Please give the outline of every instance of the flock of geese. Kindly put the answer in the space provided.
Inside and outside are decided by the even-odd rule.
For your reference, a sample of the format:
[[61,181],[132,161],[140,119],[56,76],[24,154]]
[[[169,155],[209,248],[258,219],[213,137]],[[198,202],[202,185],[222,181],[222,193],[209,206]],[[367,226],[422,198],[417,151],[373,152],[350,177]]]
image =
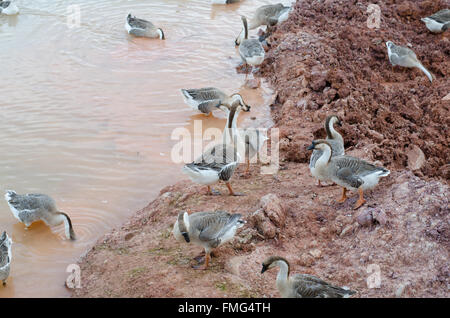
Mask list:
[[[221,181],[225,183],[231,196],[245,195],[232,190],[230,181],[241,159],[245,158],[247,165],[245,173],[248,174],[250,161],[260,150],[268,137],[257,130],[237,129],[237,119],[240,111],[249,112],[251,107],[245,103],[241,95],[236,93],[229,95],[217,88],[208,87],[197,89],[181,89],[185,103],[194,110],[209,116],[216,110],[223,110],[227,115],[227,121],[224,129],[222,142],[206,149],[200,157],[183,167],[182,171],[195,183],[207,186],[207,195],[220,195],[211,186]],[[322,186],[321,182],[330,181],[342,187],[342,196],[337,202],[346,202],[348,190],[360,193],[354,209],[366,203],[362,193],[376,186],[381,178],[389,175],[390,171],[382,167],[378,167],[359,158],[345,155],[344,139],[333,125],[342,125],[340,120],[335,114],[326,118],[325,123],[326,139],[313,140],[307,150],[313,150],[309,164],[310,172],[318,181],[318,185]],[[172,233],[177,240],[198,245],[204,249],[205,256],[198,259],[199,265],[195,269],[208,269],[212,250],[233,239],[237,230],[245,224],[241,214],[231,214],[225,211],[191,213],[183,211],[178,214]],[[260,42],[270,33],[271,28],[287,19],[292,9],[279,3],[272,5],[265,5],[258,8],[249,23],[244,15],[242,18],[243,28],[235,40],[242,61],[252,67],[260,65],[264,59],[265,51]],[[263,261],[261,273],[275,267],[279,268],[276,285],[282,297],[349,297],[356,292],[344,287],[334,286],[312,275],[298,274],[289,276],[289,262],[284,258],[272,255]],[[44,221],[49,227],[64,223],[66,239],[75,240],[76,236],[69,216],[57,208],[54,200],[46,194],[18,194],[14,191],[6,190],[5,199],[14,217],[28,227],[35,221]],[[386,44],[390,61],[393,66],[416,67],[422,70],[432,82],[433,76],[419,61],[411,49],[396,45],[389,40]],[[128,14],[125,25],[126,30],[131,36],[165,39],[164,31],[149,21]],[[5,286],[10,271],[12,239],[4,231],[0,239],[0,279]],[[446,31],[450,25],[450,10],[444,9],[422,20],[430,31],[436,33]],[[0,1],[0,14],[13,15],[20,11],[11,1]],[[249,38],[249,31],[260,26],[267,26],[266,34],[258,39]],[[229,4],[240,0],[212,0],[212,3]]]

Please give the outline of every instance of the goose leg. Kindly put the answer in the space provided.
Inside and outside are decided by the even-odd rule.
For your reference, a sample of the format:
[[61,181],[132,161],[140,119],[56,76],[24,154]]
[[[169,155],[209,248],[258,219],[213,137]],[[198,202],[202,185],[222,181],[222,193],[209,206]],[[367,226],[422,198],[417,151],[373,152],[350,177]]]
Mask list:
[[346,201],[348,197],[347,198],[346,193],[347,190],[344,186],[343,188],[342,197],[336,202],[341,203],[342,203]]
[[354,208],[355,209],[357,209],[363,205],[366,201],[363,197],[363,190],[361,188],[357,191],[359,191],[359,199],[358,199]]
[[232,188],[230,183],[228,182],[226,182],[227,187],[229,191],[229,194],[233,196],[243,196],[246,194],[238,193],[234,192]]
[[222,194],[220,192],[216,190],[211,188],[212,187],[208,185],[207,188],[208,188],[207,195],[218,195]]

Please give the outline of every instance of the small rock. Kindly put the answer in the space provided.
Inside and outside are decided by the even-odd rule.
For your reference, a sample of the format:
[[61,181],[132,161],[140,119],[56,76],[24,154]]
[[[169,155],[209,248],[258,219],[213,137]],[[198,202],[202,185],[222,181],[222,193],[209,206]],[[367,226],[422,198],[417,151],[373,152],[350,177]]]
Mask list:
[[421,168],[425,163],[426,160],[423,152],[418,146],[414,145],[410,145],[406,150],[406,154],[408,158],[408,168],[412,170],[416,170]]
[[271,193],[272,194],[268,194],[261,198],[260,203],[262,208],[264,212],[268,217],[274,224],[276,226],[280,228],[284,226],[286,218],[285,210],[280,200],[276,195]]
[[348,225],[344,228],[340,234],[340,237],[344,237],[347,234],[352,232],[354,228],[353,224],[350,224]]
[[321,250],[317,249],[313,249],[309,251],[309,254],[313,256],[315,259],[316,257],[316,259],[321,257]]
[[298,264],[305,267],[311,267],[315,262],[314,258],[310,255],[305,253],[303,253],[300,257],[298,261]]
[[370,226],[373,222],[373,218],[372,213],[370,209],[365,209],[358,215],[356,221],[357,219],[358,224],[359,224],[362,226]]
[[267,239],[271,239],[275,237],[277,232],[276,230],[277,230],[275,226],[270,220],[264,213],[262,209],[258,209],[260,210],[255,211],[250,217],[251,222],[253,223],[258,232],[262,235]]
[[449,100],[450,100],[450,93],[448,94],[441,99],[446,101]]
[[375,209],[372,213],[373,219],[377,221],[379,224],[384,225],[387,223],[387,218],[386,214],[383,209]]
[[401,297],[401,295],[402,295],[409,284],[410,283],[404,283],[400,284],[395,293],[396,298],[397,297]]
[[127,233],[124,238],[126,241],[130,240],[134,235],[134,233]]
[[260,79],[258,78],[255,78],[247,80],[245,84],[248,88],[255,89],[259,87],[260,87]]

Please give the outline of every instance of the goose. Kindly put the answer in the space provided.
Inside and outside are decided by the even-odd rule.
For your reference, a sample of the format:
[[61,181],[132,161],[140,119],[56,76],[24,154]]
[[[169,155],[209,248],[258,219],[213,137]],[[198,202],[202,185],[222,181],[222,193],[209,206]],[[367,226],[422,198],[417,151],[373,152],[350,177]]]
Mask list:
[[[266,133],[254,128],[238,129],[236,123],[237,121],[235,116],[234,118],[235,120],[228,122],[224,130],[223,134],[225,143],[230,143],[231,141],[232,132],[234,131],[236,138],[232,141],[237,143],[237,150],[241,158],[245,158],[246,162],[246,169],[244,173],[246,175],[249,173],[250,161],[255,155],[259,153],[268,138]],[[228,114],[231,112],[231,108],[226,105],[221,105],[220,108]]]
[[247,19],[243,16],[241,16],[244,26],[245,33],[244,38],[239,45],[239,53],[243,62],[252,66],[252,71],[254,66],[258,66],[263,62],[265,55],[265,51],[258,39],[248,39],[248,30]]
[[3,283],[3,285],[6,285],[6,281],[9,276],[10,272],[10,266],[12,258],[11,245],[12,247],[12,241],[7,234],[5,230],[0,238],[0,279]]
[[386,44],[387,47],[389,60],[393,67],[397,65],[410,68],[415,67],[419,68],[429,79],[431,83],[433,79],[432,75],[419,61],[415,53],[409,48],[396,45],[392,41],[387,41]]
[[230,95],[228,95],[221,90],[217,88],[213,87],[204,87],[206,88],[194,89],[181,89],[182,94],[185,102],[188,105],[194,110],[200,111],[202,113],[208,116],[212,114],[212,111],[218,108],[218,106],[223,105],[230,107],[234,104],[238,102],[243,106],[246,105],[241,95],[237,93]]
[[[343,138],[334,128],[334,124],[342,126],[340,119],[335,115],[331,115],[326,118],[325,124],[325,128],[327,136],[326,139],[332,147],[332,156],[344,155],[345,151],[344,150],[344,142]],[[322,186],[320,182],[327,178],[320,175],[319,171],[315,169],[315,164],[317,160],[322,154],[322,152],[318,150],[314,150],[310,158],[310,162],[309,166],[311,174],[318,179],[318,187]]]
[[263,273],[267,270],[278,266],[279,270],[276,281],[277,288],[283,298],[348,298],[357,292],[351,290],[346,287],[340,287],[332,285],[315,276],[306,274],[297,274],[290,276],[290,267],[289,263],[285,258],[278,256],[273,256],[266,258],[262,264],[262,268],[261,273]]
[[427,17],[421,19],[426,25],[426,26],[431,32],[436,33],[440,33],[445,31],[450,28],[450,9],[443,9]]
[[[271,4],[262,6],[256,9],[254,15],[250,21],[248,27],[249,30],[252,30],[264,25],[268,27],[268,28],[283,22],[287,20],[292,8],[284,5],[280,3],[276,4]],[[245,27],[241,31],[235,41],[235,45],[239,45],[244,38]]]
[[317,160],[315,166],[323,176],[327,176],[327,179],[333,181],[337,184],[343,187],[342,197],[337,201],[341,203],[345,202],[347,198],[346,193],[347,189],[359,192],[359,197],[354,208],[356,209],[363,205],[366,201],[363,197],[363,191],[374,188],[378,183],[380,178],[390,175],[390,171],[382,167],[378,167],[361,159],[345,155],[333,157],[330,143],[325,140],[314,140],[307,150],[317,149],[322,151],[322,155]]
[[[219,192],[211,189],[211,185],[216,183],[221,180],[226,183],[230,195],[237,196],[243,195],[240,193],[235,193],[231,187],[230,180],[241,158],[237,150],[237,145],[232,140],[237,134],[236,130],[232,129],[233,136],[227,139],[224,137],[222,143],[217,144],[205,150],[202,155],[193,162],[185,165],[182,170],[184,174],[188,175],[191,180],[196,183],[206,185],[208,189],[207,195],[220,194]],[[234,105],[229,113],[227,121],[226,127],[236,127],[233,124],[237,119],[240,109],[246,112],[250,111],[250,106],[246,105],[241,105],[240,103]]]
[[158,38],[164,41],[165,37],[163,30],[160,28],[156,28],[152,22],[134,17],[130,14],[128,14],[127,19],[125,26],[126,31],[130,34],[139,37]]
[[10,1],[2,1],[0,0],[0,14],[11,15],[15,15],[19,13],[19,9],[18,8],[15,4]]
[[[240,214],[230,214],[225,211],[207,212],[199,212],[188,214],[188,212],[182,211],[178,215],[177,221],[175,222],[172,233],[179,242],[185,241],[189,243],[191,242],[204,248],[205,252],[205,263],[203,269],[207,269],[209,264],[211,251],[223,244],[233,239],[237,229],[243,226],[245,222],[241,219],[242,215]],[[201,267],[193,267],[198,269]]]
[[65,229],[65,234],[68,239],[75,240],[76,238],[70,217],[65,213],[58,210],[54,200],[46,194],[27,194],[21,195],[11,190],[6,190],[5,198],[9,206],[11,211],[16,219],[23,223],[28,227],[34,222],[40,220],[44,221],[49,226],[55,226],[64,223]]

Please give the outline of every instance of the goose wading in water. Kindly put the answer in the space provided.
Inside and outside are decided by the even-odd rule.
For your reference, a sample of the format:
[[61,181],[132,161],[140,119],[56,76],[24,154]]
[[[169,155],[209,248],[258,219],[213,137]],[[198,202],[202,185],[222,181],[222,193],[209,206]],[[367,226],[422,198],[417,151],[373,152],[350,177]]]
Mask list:
[[354,208],[356,209],[363,205],[366,201],[363,197],[363,191],[374,188],[378,183],[380,178],[390,175],[390,171],[382,167],[378,167],[361,159],[345,155],[332,157],[332,153],[331,146],[327,140],[314,140],[307,150],[317,149],[322,151],[322,155],[317,160],[315,165],[316,169],[319,169],[321,175],[343,187],[342,198],[338,202],[343,203],[347,200],[346,192],[348,188],[354,192],[359,191],[359,197]]
[[250,65],[252,68],[252,74],[253,72],[253,67],[261,64],[264,60],[265,55],[265,51],[258,39],[248,39],[248,33],[247,20],[245,16],[241,16],[244,26],[244,38],[241,42],[238,49],[241,58],[244,63]]
[[427,17],[421,19],[422,22],[424,22],[429,31],[433,32],[434,33],[441,33],[449,29],[450,27],[450,9],[443,9]]
[[[191,163],[185,165],[182,170],[184,174],[188,175],[191,180],[196,183],[206,185],[208,189],[207,194],[221,194],[217,191],[211,189],[211,185],[221,181],[226,183],[230,195],[242,195],[244,194],[234,192],[231,186],[230,181],[236,168],[240,161],[240,156],[237,150],[237,145],[233,142],[234,138],[238,138],[236,130],[232,129],[231,128],[233,136],[227,140],[224,134],[222,142],[206,149],[201,156]],[[250,111],[250,106],[246,105],[242,105],[239,103],[235,103],[231,110],[227,119],[226,127],[233,127],[233,122],[237,120],[238,115],[241,110],[246,112]]]
[[164,40],[165,38],[164,31],[160,28],[156,28],[152,22],[134,17],[130,14],[128,14],[127,19],[125,26],[126,31],[131,35],[138,37],[157,38]]
[[271,256],[264,260],[262,267],[261,274],[272,268],[279,267],[279,271],[276,280],[276,286],[278,290],[283,298],[348,298],[357,292],[351,290],[346,287],[339,287],[328,283],[315,276],[306,274],[297,274],[289,276],[290,272],[290,267],[289,263],[285,258],[277,256]]
[[[270,28],[274,26],[287,20],[292,9],[291,7],[285,6],[280,3],[276,4],[271,4],[262,6],[257,8],[253,16],[250,20],[248,24],[248,30],[252,30],[257,28],[260,26],[267,26],[267,31],[264,37],[265,39],[270,33]],[[244,38],[245,28],[243,28],[236,39],[234,44],[239,45]]]
[[19,13],[19,9],[18,8],[13,2],[9,1],[2,1],[0,0],[0,14],[11,15],[15,15]]
[[417,58],[416,54],[410,49],[406,47],[395,45],[392,41],[387,41],[386,44],[387,47],[389,60],[392,66],[399,66],[411,68],[415,67],[420,69],[428,78],[432,83],[433,78],[431,73],[421,64]]
[[[243,226],[245,221],[241,220],[241,214],[231,214],[224,211],[208,212],[198,212],[190,214],[184,211],[179,213],[177,220],[174,225],[172,233],[177,240],[181,242],[185,241],[203,247],[205,252],[205,261],[203,269],[207,269],[209,264],[211,251],[234,238],[237,229]],[[196,265],[194,268],[199,269],[202,267]]]
[[242,1],[240,0],[211,0],[211,3],[214,4],[231,4],[236,3]]
[[12,241],[7,234],[5,230],[2,235],[0,237],[0,281],[2,281],[2,284],[5,285],[10,273],[10,268],[12,257],[11,247],[12,245]]
[[49,226],[55,226],[64,223],[66,239],[75,240],[76,238],[70,217],[65,213],[57,209],[55,201],[47,195],[43,194],[27,194],[21,195],[11,190],[6,190],[5,198],[9,206],[11,211],[16,219],[23,223],[28,227],[34,222],[41,220],[45,222]]
[[[346,154],[345,153],[344,148],[344,142],[343,138],[334,128],[334,124],[337,124],[338,126],[342,126],[340,119],[335,115],[331,115],[326,118],[325,124],[325,128],[327,136],[326,139],[331,146],[332,150],[332,157]],[[318,150],[313,150],[310,160],[309,166],[312,176],[318,179],[318,186],[322,186],[321,181],[325,180],[326,176],[320,175],[320,171],[315,169],[315,164],[317,160],[322,154],[322,152]]]
[[237,93],[230,95],[228,95],[221,90],[217,88],[213,87],[204,87],[206,88],[192,89],[180,89],[183,96],[185,103],[190,106],[193,110],[198,111],[208,116],[212,114],[213,110],[219,109],[219,106],[224,105],[230,107],[236,103],[240,103],[243,107],[246,105],[241,95]]

